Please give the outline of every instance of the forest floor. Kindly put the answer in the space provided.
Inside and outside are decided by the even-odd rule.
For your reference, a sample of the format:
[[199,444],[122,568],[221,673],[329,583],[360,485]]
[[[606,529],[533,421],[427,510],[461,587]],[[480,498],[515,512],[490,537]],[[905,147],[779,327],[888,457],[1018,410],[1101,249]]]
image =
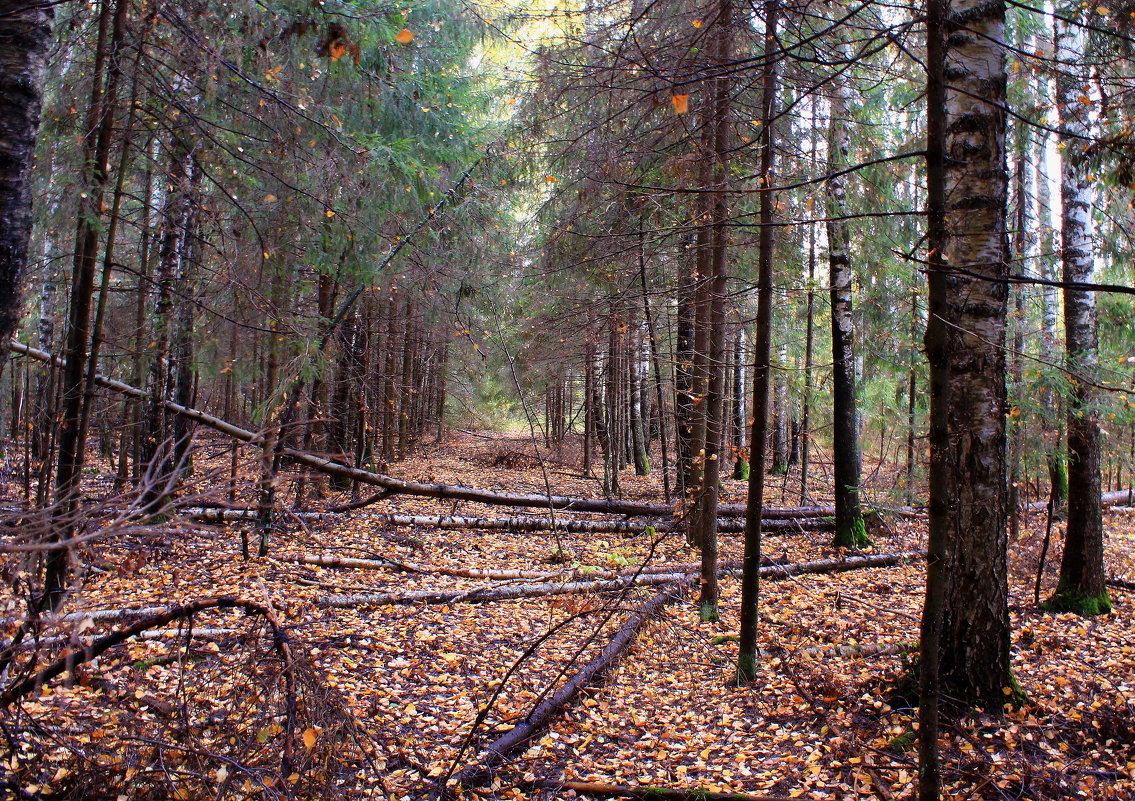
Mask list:
[[[329,520],[283,515],[267,559],[241,559],[239,524],[218,526],[176,520],[160,527],[122,530],[84,546],[82,583],[63,612],[168,606],[218,594],[244,597],[272,609],[292,640],[297,698],[291,774],[280,780],[278,756],[290,727],[276,653],[260,622],[225,610],[195,615],[193,637],[173,624],[152,639],[131,639],[0,715],[6,742],[4,787],[16,797],[271,797],[426,798],[439,780],[479,760],[483,746],[513,724],[603,647],[616,628],[658,588],[492,602],[329,608],[320,601],[331,595],[437,589],[474,589],[491,582],[434,573],[325,568],[288,561],[298,555],[384,558],[431,568],[514,568],[546,572],[697,561],[680,534],[623,536],[395,528],[367,516],[374,512],[507,516],[523,512],[397,496]],[[701,624],[692,596],[670,604],[646,626],[617,669],[510,760],[480,794],[492,798],[550,798],[576,795],[555,783],[573,781],[808,799],[913,798],[917,767],[910,746],[914,709],[892,690],[910,671],[923,591],[924,564],[914,561],[899,566],[761,582],[760,668],[752,685],[730,687],[737,651],[739,580],[722,578],[721,621]],[[1114,614],[1089,620],[1040,612],[1032,593],[1045,516],[1034,514],[1010,548],[1013,668],[1030,701],[1021,711],[971,715],[953,725],[942,742],[949,799],[1135,798],[1135,712],[1131,686],[1135,663],[1131,592],[1113,589]],[[598,483],[580,475],[574,458],[546,461],[546,476],[525,440],[457,433],[443,447],[426,450],[392,468],[399,477],[522,492],[544,492],[599,497]],[[1107,516],[1109,570],[1117,578],[1135,577],[1134,510],[1114,508]],[[795,561],[834,556],[823,531],[767,536],[765,555]],[[924,548],[925,520],[891,515],[873,534],[877,553]],[[194,466],[197,491],[217,499],[229,458],[222,444],[205,444]],[[50,622],[39,634],[73,641],[125,626],[81,617]],[[4,574],[9,633],[23,609],[27,565],[9,564]],[[628,470],[621,477],[625,498],[658,500],[659,477],[637,478]],[[770,477],[771,505],[795,505],[798,476]],[[13,674],[46,664],[62,647],[48,642],[9,666]],[[722,559],[741,557],[740,535],[722,535]],[[869,473],[879,496],[895,482],[885,469]],[[308,501],[313,510],[351,500],[348,492]],[[1060,551],[1056,531],[1044,588],[1050,591]],[[742,501],[745,485],[729,480],[725,500]],[[21,490],[15,481],[0,502],[18,506]],[[106,493],[107,481],[92,473],[91,494]],[[256,475],[252,456],[241,469]],[[253,499],[252,483],[237,504]]]

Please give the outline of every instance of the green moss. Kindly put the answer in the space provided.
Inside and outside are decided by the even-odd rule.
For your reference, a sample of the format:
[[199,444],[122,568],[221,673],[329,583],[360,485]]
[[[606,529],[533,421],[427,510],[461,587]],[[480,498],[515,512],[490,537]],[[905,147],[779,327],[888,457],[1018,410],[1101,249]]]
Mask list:
[[1097,595],[1089,595],[1080,591],[1061,585],[1050,599],[1042,604],[1042,608],[1046,611],[1057,613],[1062,612],[1073,612],[1085,617],[1111,613],[1112,607],[1106,588]]
[[750,469],[749,461],[739,459],[734,463],[733,472],[733,479],[738,480],[745,480],[749,479]]
[[739,635],[716,635],[711,640],[711,645],[721,645],[730,642],[739,642]]
[[1014,673],[1010,670],[1009,685],[1010,692],[1000,700],[1002,707],[1008,706],[1015,710],[1019,710],[1028,704],[1028,698],[1027,694],[1016,678]]
[[715,602],[709,601],[702,601],[699,607],[700,618],[701,622],[717,622],[720,617],[718,606]]
[[888,742],[888,746],[899,753],[904,753],[913,749],[917,740],[917,733],[911,729],[893,738]]
[[757,668],[756,661],[756,653],[741,653],[739,656],[736,670],[733,679],[731,683],[735,686],[743,686],[752,682],[756,677]]
[[833,539],[833,546],[847,548],[862,548],[869,547],[874,544],[867,534],[864,519],[860,515],[851,526],[837,530]]
[[772,467],[769,472],[773,475],[787,475],[789,471],[789,467],[786,465],[778,465]]

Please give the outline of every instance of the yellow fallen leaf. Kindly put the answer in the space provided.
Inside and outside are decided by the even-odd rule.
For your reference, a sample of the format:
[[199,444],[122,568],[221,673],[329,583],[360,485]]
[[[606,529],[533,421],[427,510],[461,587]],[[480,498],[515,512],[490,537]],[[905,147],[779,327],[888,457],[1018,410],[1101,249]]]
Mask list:
[[303,740],[305,747],[308,751],[312,750],[317,740],[317,731],[313,728],[307,728],[303,733]]
[[689,98],[689,94],[675,94],[670,98],[676,114],[683,114],[688,112]]
[[410,43],[414,37],[414,33],[407,28],[403,28],[395,37],[396,41],[404,45]]

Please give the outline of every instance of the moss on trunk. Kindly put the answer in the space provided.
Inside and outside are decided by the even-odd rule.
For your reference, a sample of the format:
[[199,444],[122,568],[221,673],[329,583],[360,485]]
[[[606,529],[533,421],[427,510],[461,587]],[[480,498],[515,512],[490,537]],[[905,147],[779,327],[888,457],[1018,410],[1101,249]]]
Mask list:
[[833,547],[852,548],[858,549],[870,546],[874,544],[867,534],[863,517],[856,517],[851,526],[837,528],[833,541]]
[[1106,589],[1097,594],[1088,594],[1073,588],[1060,586],[1051,598],[1042,604],[1042,608],[1046,611],[1058,613],[1063,612],[1072,612],[1086,617],[1112,613],[1112,607],[1110,598]]

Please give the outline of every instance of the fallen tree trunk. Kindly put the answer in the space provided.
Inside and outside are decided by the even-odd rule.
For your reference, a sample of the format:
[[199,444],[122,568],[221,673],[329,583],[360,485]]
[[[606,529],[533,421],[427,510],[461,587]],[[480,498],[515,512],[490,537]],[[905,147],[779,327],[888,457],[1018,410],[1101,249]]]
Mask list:
[[[397,526],[430,527],[449,530],[499,530],[519,532],[555,531],[563,533],[616,533],[635,536],[643,533],[649,524],[658,532],[669,532],[683,530],[682,524],[671,521],[650,524],[625,520],[582,520],[535,517],[510,517],[504,518],[482,517],[412,515],[381,513],[364,513],[353,518],[371,520]],[[221,523],[257,520],[258,510],[252,509],[187,507],[178,511],[197,521],[205,523]],[[834,523],[829,519],[817,517],[763,519],[761,529],[767,532],[825,531],[834,529]],[[306,520],[342,519],[342,513],[320,512],[288,512],[290,514]],[[741,519],[725,519],[718,524],[721,533],[742,533],[744,524]],[[791,512],[791,509],[769,510],[769,512]]]
[[841,658],[864,658],[904,654],[913,654],[919,652],[919,643],[914,641],[886,644],[868,644],[853,646],[810,646],[789,652],[794,656],[805,656],[816,659]]
[[629,648],[646,622],[657,615],[666,605],[682,595],[686,585],[692,583],[692,576],[686,575],[668,581],[672,586],[664,587],[625,621],[608,644],[600,653],[548,698],[541,702],[515,727],[486,746],[479,761],[455,774],[456,782],[463,787],[471,787],[486,784],[508,756],[549,725],[582,690],[605,677]]
[[[693,563],[648,565],[642,568],[630,567],[615,571],[601,568],[577,567],[555,571],[539,571],[520,569],[469,568],[448,568],[383,558],[370,559],[316,555],[274,557],[278,561],[336,569],[352,569],[394,571],[479,579],[515,580],[519,579],[544,580],[559,577],[565,581],[578,580],[614,579],[626,576],[697,572],[701,566]],[[720,563],[721,570],[740,569],[741,563],[738,559]],[[784,563],[767,559],[761,563],[770,566]]]
[[[230,628],[194,628],[145,630],[136,635],[136,639],[147,640],[159,640],[180,637],[185,637],[189,634],[198,639],[217,639],[242,634],[242,630]],[[95,635],[54,635],[43,637],[33,638],[26,640],[19,645],[19,650],[29,650],[41,647],[60,645],[71,645],[83,647],[91,646],[98,641],[99,637]]]
[[[330,608],[354,608],[423,603],[436,604],[494,602],[580,593],[617,591],[632,586],[653,586],[680,581],[686,573],[674,572],[656,574],[641,572],[636,575],[622,576],[614,579],[523,584],[502,587],[496,586],[481,587],[465,590],[426,590],[398,593],[384,593],[329,596],[317,599],[318,606]],[[923,557],[921,553],[905,552],[904,553],[857,556],[764,566],[760,568],[760,577],[770,579],[785,578],[796,575],[840,572],[868,568],[892,566],[906,560]],[[723,575],[739,575],[740,567],[721,571]]]
[[[640,516],[665,517],[674,514],[672,505],[621,500],[578,498],[554,495],[508,493],[463,486],[407,481],[345,465],[320,456],[290,448],[283,448],[280,452],[283,458],[321,473],[385,490],[390,494],[404,494],[447,500],[460,500],[490,505]],[[167,411],[218,431],[242,442],[259,445],[263,444],[263,436],[200,410],[165,400],[162,404]],[[150,397],[146,391],[97,373],[93,378],[96,384],[124,395],[142,400]],[[66,361],[49,353],[12,340],[10,346],[11,350],[39,361],[64,367]],[[769,510],[770,518],[774,512],[789,517],[817,517],[835,514],[831,507],[800,507],[795,509]],[[745,504],[725,504],[718,509],[721,516],[740,516],[745,514]]]
[[638,799],[642,801],[790,801],[789,796],[755,795],[741,793],[708,791],[697,789],[668,788],[651,786],[632,787],[596,782],[539,780],[531,784],[542,789],[573,791],[577,794]]
[[[1103,492],[1101,495],[1101,502],[1104,507],[1114,506],[1135,506],[1135,488]],[[1039,500],[1027,504],[1026,508],[1031,511],[1043,511],[1047,508],[1048,500]]]

